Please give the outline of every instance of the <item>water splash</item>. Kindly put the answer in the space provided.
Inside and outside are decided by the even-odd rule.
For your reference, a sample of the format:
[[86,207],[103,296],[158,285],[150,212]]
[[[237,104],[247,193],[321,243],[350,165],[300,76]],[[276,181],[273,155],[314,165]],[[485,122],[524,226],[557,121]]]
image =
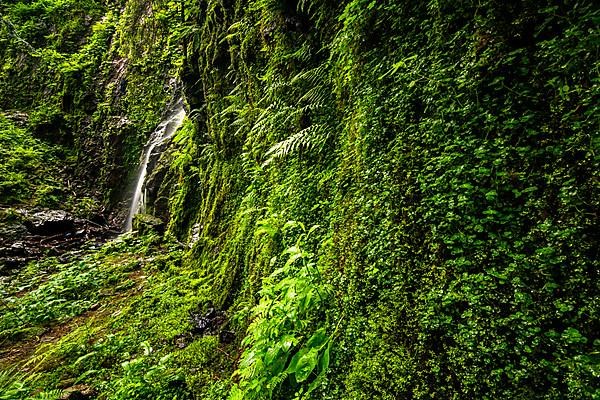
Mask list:
[[171,138],[182,124],[186,113],[183,103],[180,100],[169,114],[159,125],[152,134],[144,149],[141,160],[142,160],[137,174],[136,183],[131,202],[128,215],[125,224],[125,231],[131,231],[132,227],[133,217],[137,214],[144,211],[145,207],[146,197],[145,179],[148,173],[148,165],[151,158],[158,154],[154,154],[154,150]]

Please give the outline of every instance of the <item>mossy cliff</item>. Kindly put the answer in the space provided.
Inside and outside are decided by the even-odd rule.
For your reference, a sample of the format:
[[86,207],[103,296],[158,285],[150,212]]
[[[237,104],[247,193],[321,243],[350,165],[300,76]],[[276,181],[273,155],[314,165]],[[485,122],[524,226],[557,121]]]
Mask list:
[[[155,236],[124,239],[81,261],[106,272],[93,285],[111,288],[105,299],[48,319],[52,323],[68,321],[98,302],[100,309],[86,325],[38,356],[32,388],[54,389],[82,383],[94,388],[99,398],[296,399],[512,398],[589,399],[600,397],[599,277],[598,260],[600,184],[599,79],[600,9],[591,1],[432,1],[188,0],[179,2],[131,1],[92,6],[83,13],[99,22],[86,27],[84,50],[99,31],[96,24],[109,24],[112,33],[97,57],[81,76],[100,79],[73,81],[65,70],[59,74],[63,86],[47,94],[23,88],[34,67],[43,80],[54,70],[30,59],[32,66],[3,74],[1,93],[23,93],[18,110],[29,110],[51,98],[72,128],[76,150],[103,138],[98,168],[105,190],[117,188],[108,171],[132,171],[141,145],[172,95],[162,87],[177,72],[189,107],[189,117],[162,160],[164,179],[158,195],[168,210],[168,226],[162,242]],[[114,75],[125,58],[129,77],[123,97],[115,94]],[[14,309],[27,315],[28,304],[14,287]],[[133,121],[126,129],[108,123],[111,114]],[[86,112],[86,93],[102,99]],[[64,93],[72,93],[72,111],[64,110]],[[66,277],[81,264],[58,266]],[[13,326],[0,337],[16,338]],[[42,45],[19,33],[34,49]],[[12,26],[29,26],[13,16]],[[53,370],[58,360],[73,364]],[[27,316],[32,327],[41,322]]]

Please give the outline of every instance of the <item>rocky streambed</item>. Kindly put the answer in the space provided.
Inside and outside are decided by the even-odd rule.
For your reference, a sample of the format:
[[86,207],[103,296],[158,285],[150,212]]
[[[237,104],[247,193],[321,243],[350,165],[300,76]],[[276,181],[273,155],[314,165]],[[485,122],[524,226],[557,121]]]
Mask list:
[[0,275],[8,275],[21,268],[29,262],[48,256],[58,256],[67,261],[70,253],[81,248],[86,244],[99,244],[119,233],[116,228],[108,224],[101,215],[91,220],[77,217],[67,211],[61,210],[35,209],[3,208],[0,212]]

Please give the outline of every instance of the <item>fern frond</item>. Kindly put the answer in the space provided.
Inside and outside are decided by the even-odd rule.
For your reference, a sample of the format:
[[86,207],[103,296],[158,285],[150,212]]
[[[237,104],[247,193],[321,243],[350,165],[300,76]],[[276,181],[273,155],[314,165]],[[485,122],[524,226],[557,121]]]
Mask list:
[[28,391],[26,387],[26,382],[32,378],[19,371],[14,368],[2,371],[0,371],[0,398],[5,399],[20,398]]
[[324,143],[326,138],[325,131],[325,126],[321,124],[315,124],[296,133],[284,140],[276,144],[269,149],[266,154],[267,160],[263,163],[263,167],[267,166],[275,160],[275,159],[282,158],[293,152],[295,152],[301,149],[311,150]]
[[45,391],[40,393],[31,399],[34,400],[60,400],[63,394],[63,390],[59,389],[55,389],[53,390]]
[[321,86],[315,86],[306,92],[299,100],[299,103],[306,102],[315,106],[324,106],[327,102],[327,98],[330,94],[325,87]]
[[291,83],[295,84],[301,81],[304,81],[314,86],[318,85],[325,81],[327,81],[328,77],[329,66],[327,63],[323,63],[318,66],[314,68],[301,72],[296,75],[291,79]]
[[282,60],[296,60],[302,62],[307,62],[311,59],[312,55],[311,51],[312,47],[308,43],[304,43],[302,46],[295,51],[287,54],[282,55]]

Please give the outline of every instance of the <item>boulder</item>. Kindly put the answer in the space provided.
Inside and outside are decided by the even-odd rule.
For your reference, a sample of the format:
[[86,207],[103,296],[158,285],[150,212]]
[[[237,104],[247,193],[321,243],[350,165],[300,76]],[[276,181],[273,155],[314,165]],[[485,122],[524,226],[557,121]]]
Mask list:
[[160,234],[163,234],[165,231],[165,224],[163,220],[154,216],[147,214],[138,214],[134,216],[133,223],[133,230],[138,231],[141,235],[153,232]]
[[0,220],[0,235],[1,241],[17,241],[21,239],[28,234],[27,228],[22,224],[18,222],[12,222],[2,223]]
[[75,218],[70,214],[62,210],[44,210],[25,214],[27,215],[24,224],[29,232],[34,235],[49,236],[69,232],[74,230],[75,226]]

